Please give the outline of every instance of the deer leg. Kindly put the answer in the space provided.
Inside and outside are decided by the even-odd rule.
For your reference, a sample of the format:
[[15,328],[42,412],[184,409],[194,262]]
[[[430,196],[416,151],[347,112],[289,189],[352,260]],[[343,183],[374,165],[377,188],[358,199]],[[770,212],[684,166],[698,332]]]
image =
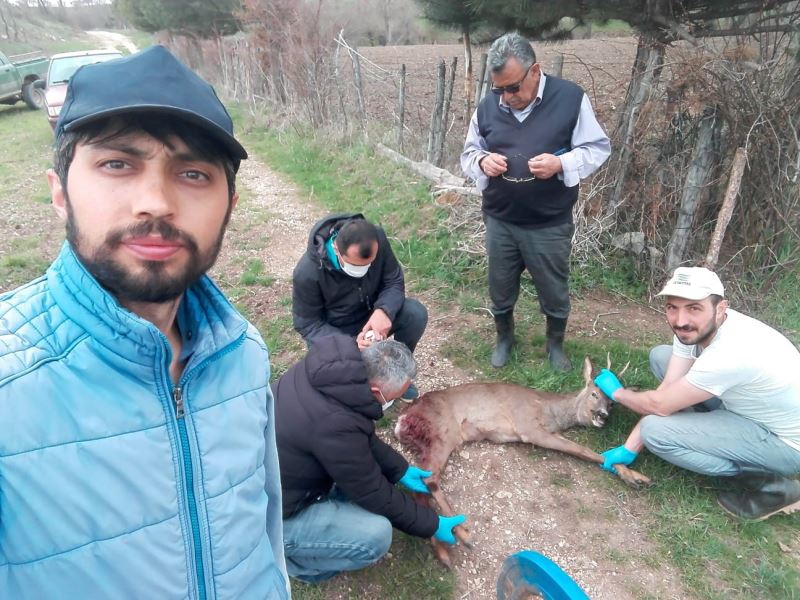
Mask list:
[[[522,440],[540,447],[559,451],[582,459],[591,462],[601,464],[605,461],[601,455],[583,446],[561,436],[547,433],[549,434],[537,435],[534,439]],[[650,479],[642,474],[621,464],[613,465],[617,471],[618,476],[627,484],[633,487],[646,486],[652,483]]]
[[[439,486],[437,482],[428,480],[427,484],[433,498],[439,506],[441,512],[449,516],[456,514],[445,495]],[[468,548],[472,549],[471,537],[467,528],[462,525],[457,525],[453,531],[455,537]]]

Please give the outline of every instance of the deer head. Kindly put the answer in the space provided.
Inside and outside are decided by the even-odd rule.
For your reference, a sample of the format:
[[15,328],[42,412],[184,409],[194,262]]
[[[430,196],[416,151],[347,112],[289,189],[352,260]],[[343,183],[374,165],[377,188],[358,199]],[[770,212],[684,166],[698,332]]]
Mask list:
[[611,402],[593,382],[593,367],[588,356],[584,361],[583,375],[585,383],[584,387],[577,395],[575,404],[578,424],[585,426],[603,427],[609,415]]

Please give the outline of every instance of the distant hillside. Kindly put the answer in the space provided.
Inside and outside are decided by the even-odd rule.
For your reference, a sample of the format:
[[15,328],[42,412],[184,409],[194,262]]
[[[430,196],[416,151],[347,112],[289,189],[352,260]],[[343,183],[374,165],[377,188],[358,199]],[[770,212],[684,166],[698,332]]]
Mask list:
[[125,24],[113,13],[110,5],[70,7],[50,7],[45,10],[40,7],[30,7],[11,5],[5,0],[0,0],[0,48],[5,53],[11,55],[40,51],[49,56],[55,53],[83,49],[94,49],[97,45],[97,39],[85,34],[85,30],[105,30],[120,31],[133,39],[137,46],[142,47],[152,44],[152,36],[128,29],[123,29]]

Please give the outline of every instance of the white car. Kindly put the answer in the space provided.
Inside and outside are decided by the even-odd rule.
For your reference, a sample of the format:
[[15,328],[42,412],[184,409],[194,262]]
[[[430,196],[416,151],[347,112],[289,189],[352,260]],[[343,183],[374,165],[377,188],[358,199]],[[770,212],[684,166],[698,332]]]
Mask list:
[[121,58],[122,54],[115,50],[89,50],[56,54],[51,57],[46,80],[45,95],[45,106],[51,127],[55,129],[61,108],[65,99],[68,81],[77,69],[83,65],[101,62]]

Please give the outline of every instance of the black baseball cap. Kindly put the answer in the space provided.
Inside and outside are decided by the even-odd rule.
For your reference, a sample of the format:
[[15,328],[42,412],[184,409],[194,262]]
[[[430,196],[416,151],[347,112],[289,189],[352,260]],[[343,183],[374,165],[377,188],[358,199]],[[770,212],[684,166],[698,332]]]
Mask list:
[[248,156],[242,145],[233,137],[233,121],[211,86],[181,62],[163,46],[156,45],[126,57],[80,67],[69,81],[65,100],[56,127],[56,138],[83,125],[97,120],[134,112],[172,115],[200,127],[220,143],[232,159],[237,170],[240,162]]

